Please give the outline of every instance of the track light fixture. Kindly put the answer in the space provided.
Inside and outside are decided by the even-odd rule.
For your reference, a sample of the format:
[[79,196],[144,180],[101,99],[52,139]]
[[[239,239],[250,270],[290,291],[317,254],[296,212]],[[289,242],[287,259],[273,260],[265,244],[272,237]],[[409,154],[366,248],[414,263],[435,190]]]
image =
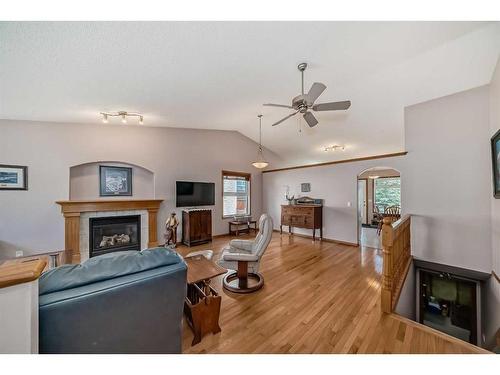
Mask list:
[[142,125],[144,124],[144,119],[142,114],[138,113],[128,112],[124,111],[120,111],[118,112],[99,112],[102,116],[102,122],[105,123],[109,123],[108,118],[109,116],[113,117],[117,117],[117,116],[121,117],[121,122],[124,124],[128,123],[127,122],[127,118],[130,117],[138,117],[139,119],[139,124]]
[[345,146],[343,145],[331,145],[333,146],[328,146],[324,148],[324,151],[326,152],[333,151],[337,151],[335,150],[339,149],[343,151],[345,150]]

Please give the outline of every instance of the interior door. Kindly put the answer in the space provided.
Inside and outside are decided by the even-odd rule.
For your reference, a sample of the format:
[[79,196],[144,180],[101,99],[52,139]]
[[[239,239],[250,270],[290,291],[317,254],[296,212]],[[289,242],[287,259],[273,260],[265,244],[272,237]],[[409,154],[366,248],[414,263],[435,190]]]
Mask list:
[[367,188],[367,180],[363,179],[359,179],[361,180],[358,180],[358,220],[360,224],[367,224],[367,198],[366,194]]

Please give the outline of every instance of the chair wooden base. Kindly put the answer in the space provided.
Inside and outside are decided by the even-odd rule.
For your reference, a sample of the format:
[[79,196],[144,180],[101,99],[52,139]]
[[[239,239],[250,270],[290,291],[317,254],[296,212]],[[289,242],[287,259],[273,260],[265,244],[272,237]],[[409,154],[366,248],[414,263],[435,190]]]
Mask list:
[[258,273],[248,273],[248,262],[244,261],[238,261],[238,270],[229,274],[224,277],[223,282],[223,286],[225,289],[235,293],[250,293],[258,290],[262,288],[264,284],[264,279],[262,275]]

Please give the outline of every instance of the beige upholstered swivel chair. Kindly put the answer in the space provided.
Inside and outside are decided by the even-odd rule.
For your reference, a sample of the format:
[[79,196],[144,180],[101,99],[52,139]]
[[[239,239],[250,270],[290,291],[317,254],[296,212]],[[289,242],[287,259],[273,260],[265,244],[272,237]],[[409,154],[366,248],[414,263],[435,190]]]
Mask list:
[[228,246],[224,248],[219,263],[222,266],[236,271],[226,275],[223,281],[224,288],[235,293],[249,293],[258,290],[263,286],[264,282],[263,276],[258,273],[261,258],[272,238],[273,226],[272,218],[267,214],[262,214],[259,220],[259,232],[254,240],[232,240]]

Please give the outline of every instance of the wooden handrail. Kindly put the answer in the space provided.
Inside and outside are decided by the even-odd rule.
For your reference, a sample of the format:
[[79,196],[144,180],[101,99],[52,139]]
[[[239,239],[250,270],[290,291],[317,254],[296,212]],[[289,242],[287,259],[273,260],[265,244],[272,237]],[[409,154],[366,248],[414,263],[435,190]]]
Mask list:
[[381,299],[381,307],[383,312],[388,313],[393,312],[411,262],[411,238],[410,234],[411,228],[411,215],[406,215],[395,222],[389,217],[384,218],[381,234],[381,238],[383,253],[383,269]]

